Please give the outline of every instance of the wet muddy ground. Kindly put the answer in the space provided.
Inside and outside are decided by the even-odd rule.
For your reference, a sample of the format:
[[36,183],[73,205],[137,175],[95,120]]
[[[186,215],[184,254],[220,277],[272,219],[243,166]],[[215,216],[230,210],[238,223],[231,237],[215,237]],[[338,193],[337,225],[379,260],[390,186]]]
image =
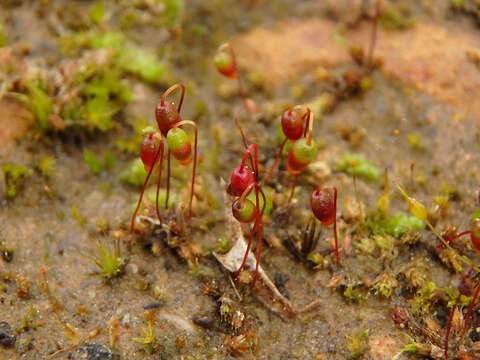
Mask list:
[[[478,92],[480,81],[480,39],[475,2],[382,1],[375,58],[377,66],[371,71],[354,59],[352,48],[368,49],[374,11],[373,3],[358,1],[125,1],[5,1],[0,6],[1,37],[0,163],[2,167],[0,222],[0,359],[391,359],[410,343],[409,351],[398,358],[421,356],[442,358],[447,321],[458,294],[457,284],[468,266],[461,262],[460,254],[476,265],[479,259],[468,236],[452,242],[453,250],[435,249],[440,240],[422,223],[415,222],[396,184],[427,206],[429,219],[439,233],[455,225],[451,232],[468,230],[478,211],[480,156]],[[241,161],[244,149],[233,119],[240,122],[248,142],[258,144],[261,177],[272,163],[279,146],[278,129],[282,112],[295,104],[309,104],[316,115],[312,134],[320,147],[314,160],[300,177],[291,206],[286,205],[292,181],[283,158],[270,183],[273,208],[265,220],[261,266],[280,293],[265,294],[233,279],[213,254],[228,251],[239,235],[232,232],[228,210],[231,205],[221,183]],[[133,235],[127,231],[145,173],[128,170],[137,156],[142,127],[155,124],[153,110],[167,87],[178,82],[187,86],[182,118],[195,120],[199,128],[199,166],[191,225],[183,223],[191,170],[172,161],[172,208],[161,211],[166,227],[155,225],[154,205],[148,201]],[[301,242],[311,215],[309,196],[316,187],[327,184],[338,187],[338,229],[341,242],[341,264],[336,264],[331,244],[332,229],[316,224],[322,235],[309,257],[295,257],[288,244]],[[247,96],[255,101],[259,113],[249,114],[236,94],[236,83],[220,75],[212,65],[216,48],[228,40],[234,47]],[[459,340],[470,300],[462,297],[452,330],[449,358],[476,358],[478,316],[475,308],[465,339]],[[105,280],[91,258],[113,250],[115,242],[119,247],[116,276]],[[351,152],[368,161],[368,175],[352,177],[338,162]],[[386,215],[376,205],[385,188],[384,168],[389,172],[388,196],[391,204]],[[400,211],[409,223],[396,233],[386,223]],[[279,300],[288,299],[297,316],[287,319],[285,310],[271,311]]]

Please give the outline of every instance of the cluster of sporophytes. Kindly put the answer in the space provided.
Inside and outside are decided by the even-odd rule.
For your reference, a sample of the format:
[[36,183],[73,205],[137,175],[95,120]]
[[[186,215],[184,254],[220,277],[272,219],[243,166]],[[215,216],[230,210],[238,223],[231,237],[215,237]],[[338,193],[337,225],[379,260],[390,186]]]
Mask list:
[[[265,207],[260,208],[261,203],[265,204],[265,195],[259,183],[257,146],[255,144],[248,146],[242,132],[243,143],[247,149],[240,166],[233,170],[229,190],[230,194],[237,197],[232,204],[232,209],[234,217],[241,222],[248,223],[254,221],[243,262],[237,272],[237,276],[245,265],[255,230],[258,234],[258,244],[256,268],[252,285],[255,283],[261,251],[261,233],[262,229],[261,221]],[[284,148],[289,141],[290,147],[287,158],[287,171],[294,177],[288,203],[290,205],[300,173],[314,160],[317,152],[317,145],[313,138],[313,129],[314,115],[310,108],[304,105],[298,105],[283,112],[281,119],[281,126],[284,137],[277,154],[271,166],[267,171],[262,183],[268,183],[271,179],[275,170],[281,159]],[[336,242],[335,255],[339,261],[336,227],[336,200],[337,190],[333,187],[323,187],[312,194],[312,209],[315,215],[326,225],[334,224],[334,230]],[[214,62],[217,69],[221,74],[229,78],[238,80],[238,93],[248,111],[255,112],[252,101],[246,97],[240,79],[233,48],[228,44],[222,44],[218,50]],[[254,202],[246,198],[253,190],[255,194]],[[250,159],[251,170],[245,165],[248,155]],[[254,149],[254,161],[251,153]]]
[[[190,219],[192,215],[192,204],[194,193],[195,180],[197,164],[197,154],[198,134],[197,125],[192,120],[182,120],[180,113],[183,102],[185,91],[185,87],[181,84],[175,84],[165,91],[162,96],[160,102],[155,109],[155,116],[159,132],[152,128],[145,131],[144,137],[140,147],[140,157],[146,171],[148,172],[141,190],[137,206],[132,216],[130,227],[130,232],[134,232],[134,227],[136,215],[140,207],[145,190],[149,180],[154,170],[158,167],[158,173],[156,197],[156,213],[160,222],[162,218],[159,211],[159,194],[163,167],[164,155],[166,155],[167,161],[167,178],[165,204],[165,208],[168,208],[169,200],[171,155],[183,166],[189,165],[192,161],[192,144],[183,128],[186,125],[194,127],[193,163],[192,170],[192,176],[188,208],[188,218]],[[177,108],[173,103],[166,100],[167,96],[178,88],[181,92],[179,102]]]

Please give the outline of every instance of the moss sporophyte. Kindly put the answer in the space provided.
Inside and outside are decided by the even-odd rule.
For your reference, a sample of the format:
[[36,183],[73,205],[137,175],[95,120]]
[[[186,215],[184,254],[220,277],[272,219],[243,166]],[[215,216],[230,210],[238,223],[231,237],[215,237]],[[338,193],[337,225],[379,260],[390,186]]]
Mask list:
[[[140,207],[146,187],[154,169],[158,167],[158,174],[156,198],[156,211],[158,219],[161,221],[159,206],[159,194],[165,149],[167,147],[167,180],[166,189],[165,208],[168,207],[169,200],[170,178],[170,162],[171,154],[182,166],[186,166],[193,160],[192,171],[192,175],[188,207],[188,218],[190,219],[192,215],[192,201],[193,201],[198,151],[197,147],[198,143],[198,132],[197,125],[192,120],[182,120],[180,113],[183,102],[185,91],[184,85],[180,84],[175,84],[166,90],[163,94],[160,102],[155,109],[155,115],[158,128],[157,132],[153,128],[146,131],[140,147],[140,157],[146,171],[147,175],[143,184],[137,206],[132,216],[130,227],[130,232],[134,232],[134,227],[136,215]],[[179,103],[177,107],[166,99],[169,94],[178,89],[181,91]],[[192,145],[187,135],[182,128],[187,125],[193,127],[194,131],[193,159],[192,158]]]

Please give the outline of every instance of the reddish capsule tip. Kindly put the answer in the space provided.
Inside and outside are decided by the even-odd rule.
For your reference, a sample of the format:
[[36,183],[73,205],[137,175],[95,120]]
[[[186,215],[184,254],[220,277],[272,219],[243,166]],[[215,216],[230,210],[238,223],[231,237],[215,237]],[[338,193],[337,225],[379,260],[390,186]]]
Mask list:
[[158,104],[155,109],[155,115],[158,127],[164,136],[167,136],[168,131],[177,123],[181,121],[181,118],[174,104],[170,102],[166,101],[163,104],[161,103]]
[[473,283],[471,279],[471,272],[470,270],[464,275],[463,275],[457,287],[461,295],[470,296],[472,295],[474,291],[474,287]]
[[150,133],[145,135],[142,141],[140,148],[140,156],[146,170],[148,171],[154,165],[155,161],[155,157],[161,145],[161,141],[159,137],[160,134],[156,133]]
[[225,51],[219,51],[216,56],[215,55],[214,62],[215,66],[220,73],[225,76],[231,79],[235,78],[237,76],[236,65],[235,67],[235,62],[231,54]]
[[316,154],[317,148],[316,144],[313,140],[309,143],[307,139],[303,138],[293,143],[288,155],[287,162],[287,168],[288,172],[295,175],[300,173],[314,158]]
[[282,130],[286,137],[291,140],[298,140],[302,136],[303,132],[303,122],[302,118],[298,113],[298,112],[293,109],[289,109],[283,113],[281,120]]
[[230,188],[231,194],[236,196],[240,196],[244,192],[247,187],[255,181],[254,174],[245,166],[239,166],[234,168],[231,175]]
[[309,163],[304,163],[300,161],[294,156],[293,151],[294,150],[290,149],[287,159],[287,171],[291,174],[296,175],[302,172],[305,167],[307,167]]
[[312,211],[317,218],[317,219],[321,221],[323,225],[327,226],[333,224],[336,216],[336,212],[334,200],[334,196],[330,190],[321,188],[314,191],[311,196],[310,200]]
[[189,140],[188,142],[184,144],[181,148],[173,149],[171,149],[171,152],[174,157],[178,160],[181,165],[188,165],[191,161],[191,152],[192,154],[191,148],[191,144]]

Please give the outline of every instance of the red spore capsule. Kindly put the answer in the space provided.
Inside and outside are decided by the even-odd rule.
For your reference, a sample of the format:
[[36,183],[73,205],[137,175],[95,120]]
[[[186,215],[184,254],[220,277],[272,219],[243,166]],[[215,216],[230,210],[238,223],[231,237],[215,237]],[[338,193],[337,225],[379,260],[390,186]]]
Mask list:
[[289,109],[283,113],[281,120],[282,130],[286,137],[290,140],[297,140],[302,137],[303,131],[303,120],[299,113],[294,109]]
[[161,145],[161,134],[153,132],[152,133],[146,134],[143,139],[140,148],[140,156],[143,163],[144,167],[147,172],[155,165],[155,158],[159,149]]
[[234,168],[231,175],[230,190],[232,195],[239,196],[244,192],[247,187],[255,181],[253,172],[249,170],[246,166],[239,166]]
[[320,188],[313,192],[310,199],[312,211],[317,218],[317,219],[321,221],[323,225],[328,226],[334,223],[336,215],[336,211],[334,201],[334,197],[331,191],[324,189]]
[[155,109],[155,115],[158,127],[161,132],[164,136],[167,136],[168,131],[177,123],[181,121],[181,118],[177,109],[173,103],[165,101],[158,104]]

